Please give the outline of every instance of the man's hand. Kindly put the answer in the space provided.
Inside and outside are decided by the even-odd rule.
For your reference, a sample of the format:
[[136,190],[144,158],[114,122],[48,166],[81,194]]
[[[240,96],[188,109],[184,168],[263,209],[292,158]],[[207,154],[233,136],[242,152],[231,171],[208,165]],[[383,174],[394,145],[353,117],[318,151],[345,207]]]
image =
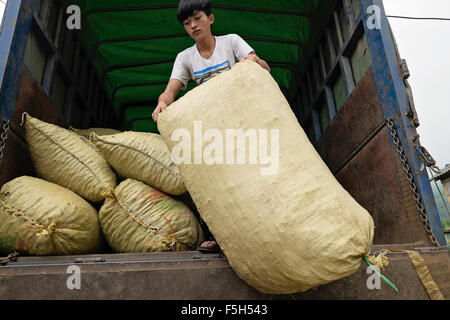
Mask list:
[[246,60],[250,60],[254,62],[258,63],[259,58],[255,53],[251,53],[249,54],[243,58],[242,57],[241,62]]
[[263,68],[270,72],[270,68],[266,61],[263,60],[258,57],[255,52],[251,52],[251,53],[241,59],[241,62],[246,60],[250,60],[256,63],[257,63]]
[[183,85],[183,84],[180,80],[174,79],[170,79],[168,84],[164,92],[159,96],[158,100],[158,104],[153,113],[152,112],[152,117],[155,122],[157,122],[157,120],[159,113],[165,111],[168,105],[170,105],[175,99],[175,98],[179,92]]
[[152,117],[155,122],[157,122],[157,120],[159,113],[165,111],[167,107],[167,105],[164,101],[160,101],[155,109],[152,114]]

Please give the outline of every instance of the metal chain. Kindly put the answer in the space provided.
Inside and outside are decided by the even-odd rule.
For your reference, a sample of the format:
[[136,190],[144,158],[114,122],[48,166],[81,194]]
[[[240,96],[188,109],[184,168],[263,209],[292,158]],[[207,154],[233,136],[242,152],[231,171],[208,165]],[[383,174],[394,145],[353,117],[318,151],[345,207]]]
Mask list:
[[0,265],[3,266],[7,264],[12,261],[14,261],[15,262],[20,253],[17,251],[14,252],[10,254],[6,257],[4,258],[0,258]]
[[3,124],[2,129],[0,136],[0,167],[3,161],[4,153],[6,147],[6,143],[8,135],[10,128],[10,120],[3,120]]
[[[408,81],[410,74],[407,64],[405,59],[401,59],[398,50],[397,45],[395,44],[399,62],[400,64],[400,69],[405,86],[406,91],[409,102],[410,107],[406,114],[407,117],[410,121],[410,125],[416,128],[420,126],[420,124],[417,113],[413,96],[412,89]],[[412,139],[412,143],[418,154],[421,161],[424,165],[424,168],[428,167],[437,174],[441,173],[440,167],[436,166],[436,161],[427,150],[426,148],[422,146],[419,139],[420,135],[416,134]]]
[[[0,167],[3,161],[4,153],[6,146],[7,139],[10,128],[10,120],[3,120],[3,125],[1,129],[0,140]],[[7,264],[12,261],[16,261],[18,256],[19,256],[19,252],[15,251],[7,256],[8,257],[0,258],[0,265],[3,266]]]
[[394,127],[394,123],[392,119],[387,120],[387,125],[397,151],[400,155],[400,159],[403,165],[403,169],[406,175],[410,188],[413,193],[414,200],[416,201],[416,207],[419,212],[419,216],[423,223],[426,231],[433,245],[440,248],[440,245],[437,240],[433,232],[429,222],[428,216],[426,213],[425,208],[421,200],[420,194],[418,193],[416,184],[414,183],[413,176],[411,172],[410,167],[407,162],[407,159],[399,138],[397,132]]
[[418,154],[421,161],[434,172],[438,175],[442,173],[442,172],[438,166],[437,167],[436,162],[435,160],[424,146],[422,146],[419,139],[420,135],[416,134],[412,139],[412,142],[414,147],[417,151]]

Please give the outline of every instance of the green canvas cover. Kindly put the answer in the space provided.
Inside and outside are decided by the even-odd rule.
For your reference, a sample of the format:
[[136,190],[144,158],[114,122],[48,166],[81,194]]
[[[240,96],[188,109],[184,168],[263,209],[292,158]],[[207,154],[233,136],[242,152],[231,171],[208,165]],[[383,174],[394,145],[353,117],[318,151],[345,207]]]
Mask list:
[[[196,43],[186,33],[183,27],[177,20],[176,15],[179,0],[71,0],[70,4],[78,4],[82,11],[83,19],[82,38],[89,56],[97,72],[104,81],[108,96],[116,113],[122,121],[123,129],[140,131],[157,132],[157,128],[150,115],[156,105],[157,98],[163,91],[168,81],[177,53]],[[317,42],[324,29],[336,0],[211,0],[215,21],[212,27],[213,34],[218,36],[233,33],[240,35],[253,47],[258,55],[269,63],[272,75],[289,101],[295,98],[299,83],[299,79],[316,47]],[[180,97],[196,85],[191,82],[187,91],[180,92]]]

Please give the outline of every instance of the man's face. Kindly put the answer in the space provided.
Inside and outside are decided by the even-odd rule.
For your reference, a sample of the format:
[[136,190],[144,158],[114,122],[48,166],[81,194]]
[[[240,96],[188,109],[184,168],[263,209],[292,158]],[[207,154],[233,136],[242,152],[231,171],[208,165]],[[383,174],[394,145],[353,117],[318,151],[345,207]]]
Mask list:
[[190,37],[197,41],[204,37],[211,35],[211,25],[214,21],[214,15],[207,16],[204,11],[195,11],[193,15],[182,22],[186,31]]

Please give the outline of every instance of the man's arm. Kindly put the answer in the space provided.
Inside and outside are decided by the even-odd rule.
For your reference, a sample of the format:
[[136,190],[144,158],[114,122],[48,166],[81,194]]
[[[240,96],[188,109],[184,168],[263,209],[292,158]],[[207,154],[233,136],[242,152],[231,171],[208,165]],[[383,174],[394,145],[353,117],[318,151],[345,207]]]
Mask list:
[[179,92],[183,86],[183,84],[180,80],[174,79],[170,79],[167,86],[165,90],[159,97],[157,106],[152,114],[152,118],[156,123],[159,113],[165,111],[167,107],[168,106],[174,101]]
[[270,72],[270,68],[266,61],[263,60],[258,57],[255,52],[251,52],[251,53],[244,57],[241,61],[245,61],[247,59],[251,60],[257,63],[262,67],[268,71]]

